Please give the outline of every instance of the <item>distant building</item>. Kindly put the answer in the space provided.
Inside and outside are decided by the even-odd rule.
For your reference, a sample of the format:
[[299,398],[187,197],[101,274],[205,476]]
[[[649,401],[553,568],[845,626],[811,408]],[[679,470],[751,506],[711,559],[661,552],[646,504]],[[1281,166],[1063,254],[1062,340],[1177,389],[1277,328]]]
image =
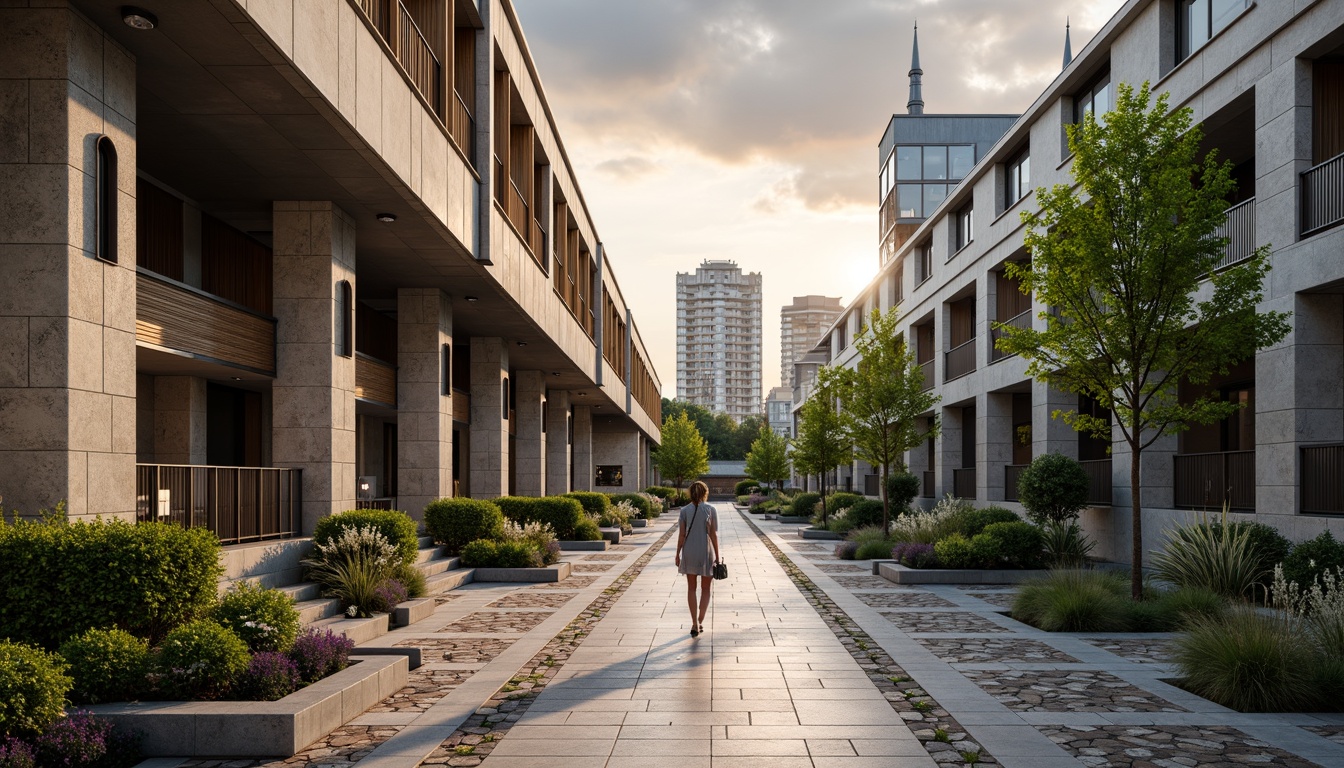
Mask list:
[[781,386],[787,388],[794,387],[794,363],[809,351],[840,315],[844,311],[840,297],[809,295],[794,298],[792,303],[781,308]]
[[677,273],[677,394],[678,398],[730,416],[740,423],[746,416],[760,416],[762,391],[762,279],[760,273],[744,274],[734,261],[706,261],[693,273]]
[[766,400],[766,416],[769,427],[778,434],[787,438],[794,437],[792,411],[793,389],[789,387],[776,387],[771,389],[770,393]]

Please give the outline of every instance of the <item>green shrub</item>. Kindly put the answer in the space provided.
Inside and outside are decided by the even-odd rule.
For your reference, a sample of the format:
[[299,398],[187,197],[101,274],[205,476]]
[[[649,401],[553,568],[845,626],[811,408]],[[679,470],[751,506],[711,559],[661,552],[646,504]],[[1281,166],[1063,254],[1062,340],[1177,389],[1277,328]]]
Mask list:
[[245,581],[235,583],[223,597],[213,613],[214,620],[235,632],[246,643],[252,652],[267,651],[287,652],[299,633],[299,617],[292,598],[279,590],[263,588]]
[[891,544],[885,540],[879,541],[874,541],[866,542],[860,545],[856,553],[856,559],[862,560],[885,559],[890,559],[891,553]]
[[1086,536],[1076,522],[1048,523],[1042,527],[1043,539],[1042,543],[1044,563],[1053,568],[1081,568],[1086,562],[1087,557],[1097,544]]
[[598,541],[602,539],[602,533],[596,521],[586,517],[574,527],[569,541]]
[[488,501],[458,497],[437,499],[425,506],[425,524],[430,536],[451,554],[457,554],[468,542],[480,539],[497,539],[501,534],[504,516],[499,507]]
[[[1284,562],[1287,558],[1293,546],[1291,542],[1272,526],[1256,522],[1242,521],[1232,523],[1227,526],[1233,529],[1247,531],[1252,552],[1259,556],[1269,569],[1272,577],[1273,567]],[[1264,583],[1268,586],[1268,580]]]
[[753,479],[746,479],[735,483],[733,495],[738,496],[749,494],[761,487],[760,483]]
[[1302,643],[1300,623],[1280,613],[1263,613],[1251,607],[1239,607],[1218,617],[1193,621],[1176,640],[1173,658],[1187,689],[1219,704],[1244,712],[1286,712],[1312,710],[1321,704],[1316,667],[1320,659],[1310,643]]
[[967,515],[975,511],[968,502],[953,497],[949,494],[943,499],[939,500],[931,511],[911,511],[895,519],[890,527],[893,541],[927,544],[931,545],[953,534],[965,534],[967,527],[965,523]]
[[827,528],[834,532],[843,534],[857,528],[877,526],[880,530],[882,523],[882,502],[875,500],[863,498],[847,508],[843,515],[832,518]]
[[570,492],[562,495],[565,497],[577,500],[581,505],[585,513],[591,515],[600,515],[607,511],[611,505],[608,497],[605,493],[591,492]]
[[542,555],[534,545],[525,541],[511,541],[499,542],[491,540],[479,540],[470,543],[463,548],[461,557],[463,566],[477,568],[516,568],[537,567],[542,564]]
[[1019,523],[1023,520],[1014,512],[1005,508],[996,506],[989,506],[981,508],[968,508],[963,511],[960,517],[961,532],[968,537],[972,537],[984,531],[989,525],[1001,523]]
[[220,567],[218,539],[209,530],[158,523],[132,524],[124,521],[36,522],[22,521],[0,527],[0,636],[52,649],[73,635],[94,627],[119,627],[152,642],[173,627],[208,612],[215,600]]
[[1052,572],[1047,576],[1023,584],[1014,600],[1011,613],[1014,618],[1047,631],[1078,632],[1113,632],[1126,631],[1130,623],[1129,580],[1121,574],[1098,571],[1069,570]]
[[866,499],[864,495],[848,492],[837,492],[826,497],[826,502],[828,510],[838,510],[851,507]]
[[319,519],[314,527],[313,542],[325,543],[338,536],[341,529],[372,526],[397,548],[400,561],[408,565],[415,564],[418,555],[419,539],[416,522],[404,512],[392,510],[351,510]]
[[[499,498],[494,501],[503,512],[505,517],[519,523],[536,522],[549,524],[560,541],[587,540],[575,538],[578,529],[584,521],[589,520],[580,499],[566,495],[537,498],[512,496]],[[606,503],[605,495],[596,494]],[[600,532],[596,538],[601,539]]]
[[943,568],[954,569],[968,569],[981,567],[980,554],[972,542],[960,533],[955,533],[934,543],[934,550],[937,560]]
[[60,656],[24,644],[0,640],[0,736],[20,736],[38,733],[63,716],[67,696],[74,682],[66,673],[66,665]]
[[1000,540],[981,532],[970,538],[971,551],[972,555],[971,564],[963,567],[985,569],[998,567],[1001,563],[1003,556]]
[[915,498],[920,494],[922,487],[922,482],[920,478],[907,472],[891,473],[886,480],[886,494],[889,502],[892,518],[907,511]]
[[1077,517],[1079,512],[1088,505],[1088,477],[1078,460],[1056,453],[1048,453],[1036,457],[1020,475],[1018,483],[1018,498],[1026,509],[1031,520],[1038,523],[1069,521]]
[[337,536],[326,543],[315,543],[315,557],[303,561],[308,568],[308,578],[323,586],[323,594],[340,599],[348,616],[366,618],[385,610],[385,601],[379,591],[392,576],[399,561],[396,548],[372,525],[358,528],[346,528],[339,531]]
[[124,701],[136,699],[146,686],[146,677],[149,671],[150,654],[148,643],[120,629],[91,629],[71,638],[61,645],[59,652],[69,666],[69,673],[74,682],[69,696],[74,703],[93,704],[108,701]]
[[427,580],[424,572],[414,565],[407,565],[399,562],[393,569],[392,576],[406,588],[408,598],[421,598],[427,595]]
[[613,506],[618,504],[623,501],[628,503],[635,508],[641,518],[648,518],[653,517],[654,505],[645,495],[636,493],[625,493],[621,494],[610,494],[609,498]]
[[1263,583],[1270,568],[1251,548],[1249,529],[1225,528],[1202,521],[1189,525],[1182,525],[1167,531],[1164,550],[1153,555],[1152,564],[1158,576],[1179,587],[1201,587],[1232,598],[1251,598],[1257,585]]
[[632,533],[633,529],[630,521],[638,511],[627,502],[622,502],[610,507],[598,516],[597,520],[600,527],[616,527],[626,534]]
[[1304,589],[1315,583],[1323,573],[1344,567],[1344,544],[1335,539],[1330,531],[1325,531],[1313,539],[1297,544],[1283,562],[1284,577],[1289,581],[1295,582]]
[[1024,521],[996,522],[985,526],[982,532],[973,537],[972,542],[985,537],[995,542],[999,564],[1014,568],[1039,568],[1042,559],[1043,537],[1039,528]]
[[670,502],[674,499],[677,494],[677,490],[671,487],[663,486],[651,486],[643,490],[646,493],[655,496],[665,501]]
[[155,666],[158,673],[160,690],[170,697],[186,699],[219,697],[226,693],[233,682],[248,666],[250,659],[246,643],[231,630],[211,620],[197,620],[177,628],[166,635],[155,656]]
[[821,497],[819,493],[809,492],[803,492],[793,497],[789,505],[789,514],[801,517],[811,517],[814,513],[814,509],[820,501]]

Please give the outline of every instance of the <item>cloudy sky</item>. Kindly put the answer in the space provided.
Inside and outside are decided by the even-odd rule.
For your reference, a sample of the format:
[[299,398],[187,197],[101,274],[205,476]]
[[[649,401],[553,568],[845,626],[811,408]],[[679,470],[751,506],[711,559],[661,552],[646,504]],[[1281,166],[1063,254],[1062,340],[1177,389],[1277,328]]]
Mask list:
[[764,381],[766,389],[779,384],[779,309],[796,295],[817,293],[850,299],[875,274],[877,262],[877,146],[891,113],[906,111],[912,24],[919,23],[925,113],[1018,113],[1025,109],[1060,70],[1065,18],[1071,17],[1074,52],[1079,52],[1124,0],[557,0],[513,0],[592,215],[668,397],[675,395],[675,273],[693,271],[702,260],[725,258],[764,275]]

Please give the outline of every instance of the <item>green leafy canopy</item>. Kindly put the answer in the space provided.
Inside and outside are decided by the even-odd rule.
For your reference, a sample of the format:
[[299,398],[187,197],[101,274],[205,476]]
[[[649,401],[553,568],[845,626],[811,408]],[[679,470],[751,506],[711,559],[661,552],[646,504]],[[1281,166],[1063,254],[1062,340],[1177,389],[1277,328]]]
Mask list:
[[826,514],[825,501],[825,474],[852,457],[852,446],[847,439],[841,417],[836,408],[836,396],[833,388],[820,381],[818,386],[801,407],[798,431],[791,456],[794,466],[801,474],[820,476],[823,507],[822,522],[825,523]]
[[665,478],[673,479],[678,490],[686,480],[692,480],[709,471],[708,456],[708,446],[694,423],[683,412],[675,416],[670,415],[665,419],[661,432],[661,443],[654,458],[659,472]]
[[791,476],[788,455],[788,441],[767,426],[763,426],[746,456],[746,472],[749,477],[767,485],[773,483],[780,485]]

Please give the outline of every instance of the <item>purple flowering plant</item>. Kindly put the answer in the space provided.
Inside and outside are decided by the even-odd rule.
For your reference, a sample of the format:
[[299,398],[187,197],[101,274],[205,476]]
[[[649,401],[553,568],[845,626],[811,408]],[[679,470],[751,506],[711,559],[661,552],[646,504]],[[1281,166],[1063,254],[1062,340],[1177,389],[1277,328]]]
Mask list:
[[326,629],[319,630],[310,627],[300,634],[290,652],[290,657],[297,666],[302,680],[306,683],[314,682],[348,666],[350,654],[355,645],[350,639]]

